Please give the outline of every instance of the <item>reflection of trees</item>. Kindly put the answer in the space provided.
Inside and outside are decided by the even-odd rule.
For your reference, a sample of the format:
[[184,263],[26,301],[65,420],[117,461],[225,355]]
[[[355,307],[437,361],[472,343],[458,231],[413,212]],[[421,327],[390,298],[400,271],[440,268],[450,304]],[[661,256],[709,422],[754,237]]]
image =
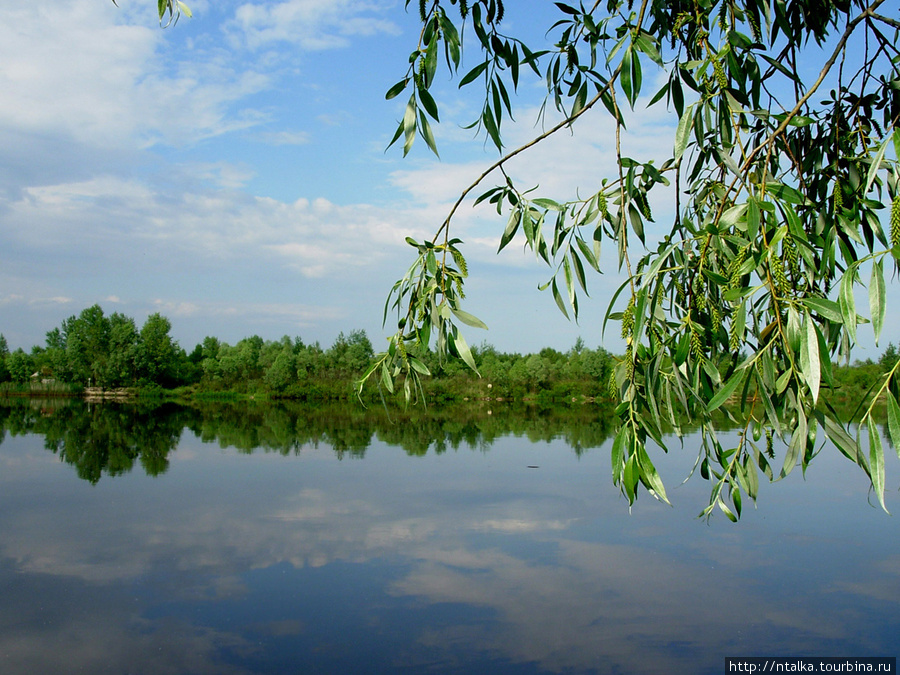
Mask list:
[[112,476],[128,473],[138,462],[148,475],[158,475],[168,468],[168,455],[177,445],[185,427],[204,442],[235,448],[247,454],[258,451],[297,455],[304,448],[328,444],[339,457],[363,457],[374,438],[403,449],[409,455],[437,454],[465,447],[487,451],[497,439],[515,434],[537,442],[563,438],[577,453],[604,444],[612,435],[612,415],[606,408],[584,405],[567,408],[548,408],[480,403],[461,406],[390,410],[338,404],[320,406],[297,403],[211,402],[192,405],[123,403],[88,404],[80,400],[57,401],[52,408],[28,399],[0,400],[0,433],[44,435],[46,447],[77,468],[78,476],[95,484],[103,475]]
[[185,409],[175,405],[140,405],[111,402],[100,404],[90,404],[80,400],[55,401],[52,406],[28,399],[20,399],[0,404],[0,421],[4,429],[15,435],[33,433],[45,436],[45,446],[67,463],[75,466],[78,476],[92,483],[97,483],[103,475],[115,476],[130,472],[138,460],[148,475],[158,475],[168,469],[168,453],[176,447],[185,424]]

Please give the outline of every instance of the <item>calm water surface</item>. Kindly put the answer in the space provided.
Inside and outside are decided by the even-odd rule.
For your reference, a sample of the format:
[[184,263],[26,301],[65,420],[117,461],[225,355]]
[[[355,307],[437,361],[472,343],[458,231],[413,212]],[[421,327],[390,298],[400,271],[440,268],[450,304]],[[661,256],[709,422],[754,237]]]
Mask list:
[[[900,617],[900,529],[897,519],[870,505],[862,473],[827,445],[807,472],[761,487],[760,503],[735,526],[719,514],[709,522],[697,519],[710,487],[698,477],[679,487],[695,459],[697,438],[688,438],[659,463],[674,509],[642,496],[631,512],[610,481],[608,421],[566,420],[531,411],[524,422],[505,409],[473,408],[464,418],[369,420],[358,411],[337,416],[308,410],[136,409],[110,405],[7,412],[0,452],[0,673],[541,673],[720,673],[726,656],[896,656]],[[888,507],[897,514],[900,461],[888,458]]]

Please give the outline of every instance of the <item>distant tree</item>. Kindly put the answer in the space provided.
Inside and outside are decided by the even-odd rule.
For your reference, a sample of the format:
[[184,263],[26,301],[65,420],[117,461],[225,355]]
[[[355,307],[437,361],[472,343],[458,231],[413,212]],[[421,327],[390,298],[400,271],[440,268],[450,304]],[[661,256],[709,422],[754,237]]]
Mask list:
[[264,375],[264,381],[267,387],[273,391],[278,393],[282,393],[298,381],[297,370],[297,357],[291,345],[281,348],[270,365],[267,368]]
[[880,357],[878,362],[881,368],[884,372],[888,372],[895,368],[900,358],[897,347],[891,342]]
[[325,355],[327,362],[335,369],[349,373],[359,374],[367,368],[374,353],[373,347],[364,330],[354,330],[346,337],[342,331]]
[[[77,317],[73,315],[63,322],[59,338],[64,343],[68,379],[74,383],[97,386],[105,385],[107,372],[107,362],[109,351],[110,323],[100,306],[96,304],[83,310]],[[58,336],[54,335],[54,341]]]
[[33,359],[19,347],[18,349],[8,354],[6,358],[6,364],[11,380],[17,383],[26,383],[30,381],[32,375],[35,371]]
[[171,327],[171,321],[157,312],[149,316],[140,330],[136,357],[137,373],[138,377],[163,386],[169,386],[174,383],[178,367],[179,347],[169,334]]
[[139,333],[133,319],[119,313],[114,313],[109,318],[110,329],[109,346],[109,351],[105,381],[106,385],[112,387],[121,387],[133,385],[137,378],[137,366]]

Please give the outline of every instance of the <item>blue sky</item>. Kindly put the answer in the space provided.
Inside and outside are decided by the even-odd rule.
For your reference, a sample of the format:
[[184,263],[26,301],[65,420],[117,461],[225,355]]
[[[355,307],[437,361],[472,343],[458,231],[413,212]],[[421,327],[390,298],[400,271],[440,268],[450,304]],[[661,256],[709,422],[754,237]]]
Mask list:
[[[404,12],[402,0],[189,1],[194,16],[162,31],[150,0],[50,0],[0,5],[0,329],[12,348],[43,344],[45,332],[94,303],[142,321],[154,311],[172,320],[174,337],[189,351],[208,334],[232,343],[255,333],[268,340],[288,335],[329,346],[339,332],[365,328],[377,351],[383,346],[382,311],[389,288],[413,260],[404,237],[426,238],[436,230],[457,195],[497,154],[461,127],[473,120],[481,103],[449,81],[436,85],[443,121],[435,130],[442,159],[437,161],[420,141],[405,160],[397,147],[385,152],[406,98],[385,101],[384,92],[403,75],[419,34],[418,17]],[[489,331],[468,330],[469,344],[487,341],[503,350],[527,352],[546,346],[567,349],[581,335],[588,345],[622,350],[615,327],[601,340],[602,315],[619,282],[612,247],[607,245],[606,273],[589,281],[593,298],[583,303],[580,325],[565,321],[548,294],[536,291],[550,271],[514,245],[495,255],[505,221],[488,209],[463,207],[453,233],[464,240],[470,271],[466,309],[488,323]],[[528,160],[512,167],[522,185],[539,183],[547,195],[572,196],[573,188],[612,173],[613,128],[603,119],[537,146]],[[675,121],[656,108],[630,123],[629,152],[636,157],[661,159],[670,152]],[[554,6],[546,0],[507,2],[506,29],[540,39]],[[532,138],[542,94],[538,83],[522,86],[517,120],[506,132],[510,147]],[[900,339],[897,328],[887,325],[882,345]],[[870,343],[860,357],[880,354]]]

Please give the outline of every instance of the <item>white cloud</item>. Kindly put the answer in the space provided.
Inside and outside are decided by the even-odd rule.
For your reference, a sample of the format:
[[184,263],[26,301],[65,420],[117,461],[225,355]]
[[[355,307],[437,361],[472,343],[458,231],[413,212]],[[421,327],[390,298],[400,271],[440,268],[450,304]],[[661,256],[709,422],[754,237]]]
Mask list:
[[280,3],[259,4],[247,3],[238,8],[230,28],[235,37],[250,48],[254,49],[280,42],[293,43],[306,50],[321,50],[347,46],[351,36],[366,36],[381,33],[395,34],[399,31],[395,23],[379,16],[389,10],[395,10],[394,3],[364,2],[353,0],[288,0]]
[[295,145],[304,145],[310,143],[310,138],[308,132],[296,131],[285,131],[276,132],[266,132],[258,134],[257,137],[264,143],[275,146]]
[[269,85],[268,77],[251,71],[238,73],[223,62],[220,54],[191,53],[174,62],[164,54],[166,41],[173,33],[160,30],[151,20],[134,26],[119,23],[127,15],[108,3],[79,0],[68,2],[44,0],[38,5],[7,5],[0,8],[0,88],[5,92],[0,101],[0,130],[9,129],[19,134],[56,135],[101,149],[160,141],[177,142],[214,135],[255,123],[252,115],[228,116],[225,111],[234,102]]

